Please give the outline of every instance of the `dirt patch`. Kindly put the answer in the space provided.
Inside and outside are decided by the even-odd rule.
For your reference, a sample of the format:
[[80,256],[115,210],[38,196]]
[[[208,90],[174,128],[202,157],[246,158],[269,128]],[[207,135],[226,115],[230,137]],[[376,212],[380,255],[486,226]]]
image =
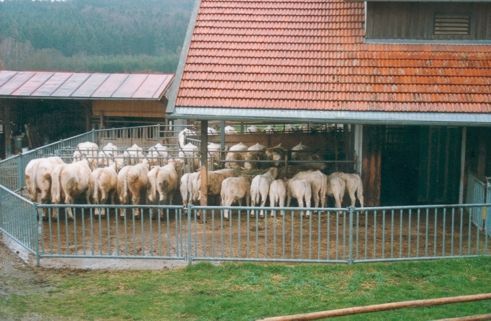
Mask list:
[[49,290],[50,287],[47,281],[44,270],[34,268],[26,264],[6,247],[0,242],[0,284],[2,285],[0,288],[0,298],[11,295],[24,295],[36,292]]

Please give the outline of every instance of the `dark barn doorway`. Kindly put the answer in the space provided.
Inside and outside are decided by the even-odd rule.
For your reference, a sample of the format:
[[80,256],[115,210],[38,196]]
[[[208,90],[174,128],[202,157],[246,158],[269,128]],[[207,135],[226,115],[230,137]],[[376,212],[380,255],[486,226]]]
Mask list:
[[386,126],[383,138],[381,165],[381,205],[441,204],[458,202],[460,166],[461,129],[456,127],[391,126]]
[[384,205],[399,205],[414,204],[417,198],[418,171],[419,159],[419,128],[414,126],[396,127],[386,127],[383,137],[384,141],[382,147],[381,170],[381,203]]

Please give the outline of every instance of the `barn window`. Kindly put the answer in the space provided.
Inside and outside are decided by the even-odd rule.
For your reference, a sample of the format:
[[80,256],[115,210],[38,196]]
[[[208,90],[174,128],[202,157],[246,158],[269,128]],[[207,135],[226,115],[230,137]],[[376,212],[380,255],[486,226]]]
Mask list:
[[471,31],[471,15],[453,14],[445,14],[437,13],[434,15],[433,26],[433,35],[440,36],[444,36],[459,35],[461,36],[466,35],[470,35]]

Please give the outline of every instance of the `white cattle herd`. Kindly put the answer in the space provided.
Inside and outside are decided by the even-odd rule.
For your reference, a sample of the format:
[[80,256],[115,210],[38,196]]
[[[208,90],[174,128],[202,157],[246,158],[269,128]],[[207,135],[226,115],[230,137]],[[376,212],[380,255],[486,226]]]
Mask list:
[[[197,166],[196,152],[198,148],[190,143],[184,144],[185,134],[179,137],[179,156],[172,159],[166,146],[158,144],[145,150],[136,144],[125,150],[120,159],[117,145],[109,143],[100,149],[95,143],[88,142],[80,143],[73,154],[73,161],[67,164],[59,157],[36,158],[30,161],[25,168],[25,180],[28,193],[32,201],[40,203],[73,204],[76,199],[102,206],[94,210],[95,215],[106,215],[103,204],[173,204],[178,193],[184,206],[197,203],[200,199],[201,174],[193,171]],[[269,207],[290,207],[292,198],[296,199],[298,207],[326,207],[326,201],[329,196],[334,197],[336,207],[341,207],[344,195],[347,190],[351,201],[351,206],[355,206],[357,198],[362,208],[364,203],[362,182],[359,175],[340,172],[334,172],[327,175],[322,172],[324,168],[317,155],[306,152],[308,147],[300,143],[290,150],[289,160],[302,160],[302,169],[290,178],[279,176],[279,167],[288,151],[280,145],[268,148],[258,143],[250,146],[240,143],[230,147],[225,157],[225,168],[207,172],[207,194],[210,201],[228,207],[237,202],[241,205],[260,207],[258,214],[251,210],[251,215],[263,216],[269,199]],[[211,142],[208,149],[209,160],[215,164],[220,164],[220,145]],[[136,208],[132,214],[138,217],[142,213]],[[229,218],[229,211],[224,209],[224,217]],[[67,208],[67,216],[73,217],[71,210]],[[192,167],[186,166],[191,158]],[[119,213],[124,216],[124,210]]]

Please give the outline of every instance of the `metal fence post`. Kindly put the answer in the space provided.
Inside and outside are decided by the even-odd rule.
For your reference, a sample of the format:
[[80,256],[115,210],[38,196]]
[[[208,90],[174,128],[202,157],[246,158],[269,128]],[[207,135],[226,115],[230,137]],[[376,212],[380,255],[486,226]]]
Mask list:
[[94,142],[95,144],[96,140],[96,135],[95,130],[96,129],[92,128],[91,133],[91,138],[92,142]]
[[186,253],[185,258],[188,264],[191,265],[193,260],[192,255],[192,237],[191,232],[192,234],[192,228],[191,224],[192,220],[192,205],[188,205],[187,210],[187,240]]
[[352,264],[353,262],[353,223],[354,207],[349,207],[349,243],[348,260],[348,264]]
[[33,222],[34,227],[35,225],[34,238],[35,245],[34,250],[35,250],[36,266],[39,267],[40,265],[40,250],[39,245],[40,239],[42,236],[42,225],[43,223],[42,218],[41,216],[38,221],[38,217],[38,209],[36,204],[34,204],[33,209],[34,209]]
[[23,154],[21,152],[17,157],[19,158],[18,165],[18,177],[16,189],[21,189],[24,185],[24,167],[25,167]]

